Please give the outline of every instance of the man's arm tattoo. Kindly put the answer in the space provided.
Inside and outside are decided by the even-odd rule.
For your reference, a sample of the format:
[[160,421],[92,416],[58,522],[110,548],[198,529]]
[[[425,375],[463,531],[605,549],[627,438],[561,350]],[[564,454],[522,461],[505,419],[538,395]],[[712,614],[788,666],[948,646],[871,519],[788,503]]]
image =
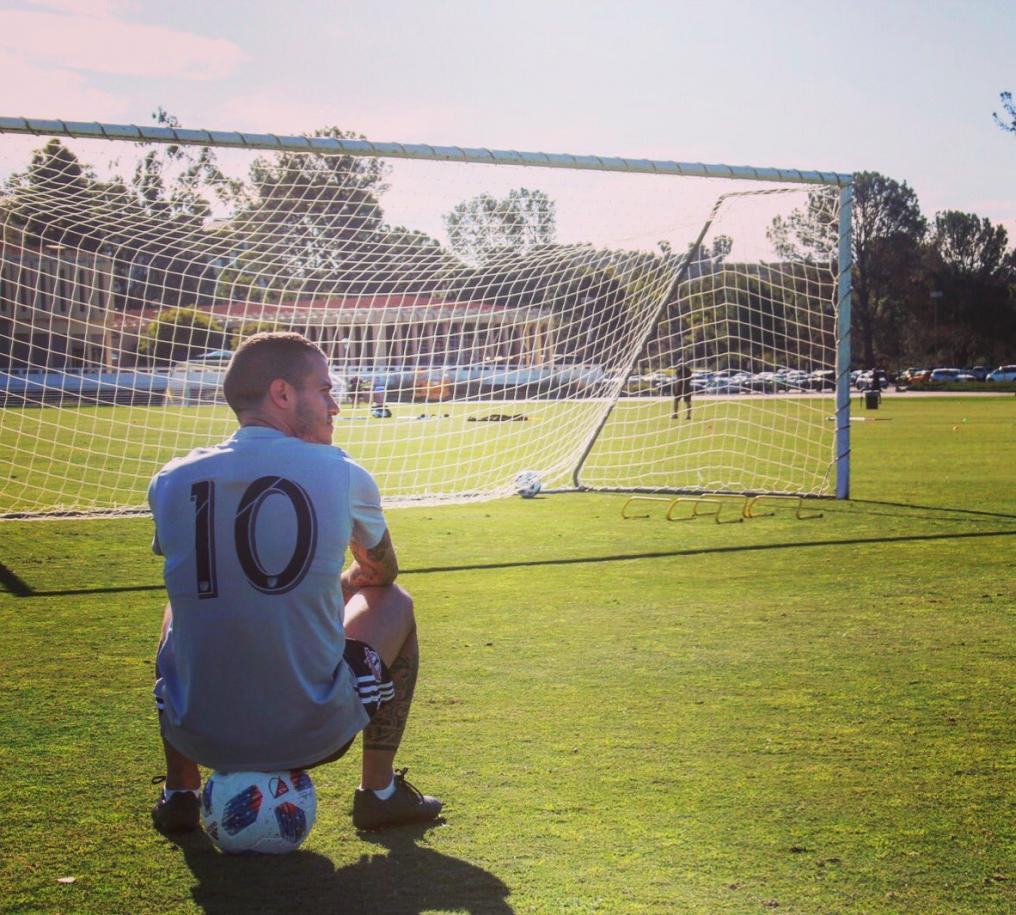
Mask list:
[[392,584],[398,575],[398,563],[389,532],[386,531],[381,539],[374,547],[368,548],[353,542],[349,545],[355,562],[344,572],[343,581],[354,590],[362,587]]
[[390,551],[390,540],[388,536],[384,536],[379,543],[375,546],[366,550],[367,557],[373,562],[382,562],[386,557]]

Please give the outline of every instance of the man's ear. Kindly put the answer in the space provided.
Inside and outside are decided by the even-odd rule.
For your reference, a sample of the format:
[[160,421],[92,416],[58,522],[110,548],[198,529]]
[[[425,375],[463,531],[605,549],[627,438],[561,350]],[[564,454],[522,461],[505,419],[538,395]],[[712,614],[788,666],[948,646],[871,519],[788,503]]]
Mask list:
[[271,403],[275,406],[282,409],[286,409],[292,404],[294,391],[293,387],[284,379],[277,378],[271,381],[268,390],[268,396]]

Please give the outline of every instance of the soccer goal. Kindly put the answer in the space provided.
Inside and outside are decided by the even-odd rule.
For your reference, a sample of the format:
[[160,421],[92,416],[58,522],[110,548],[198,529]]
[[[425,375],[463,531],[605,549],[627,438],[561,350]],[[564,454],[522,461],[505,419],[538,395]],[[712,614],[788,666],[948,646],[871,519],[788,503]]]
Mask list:
[[389,506],[484,500],[511,494],[521,471],[537,472],[544,490],[848,496],[849,483],[850,176],[836,173],[371,142],[333,129],[307,138],[0,117],[0,517],[144,512],[147,481],[170,458],[227,438],[236,424],[221,397],[221,377],[236,343],[257,330],[296,330],[316,341],[327,355],[341,408],[334,439],[374,474]]

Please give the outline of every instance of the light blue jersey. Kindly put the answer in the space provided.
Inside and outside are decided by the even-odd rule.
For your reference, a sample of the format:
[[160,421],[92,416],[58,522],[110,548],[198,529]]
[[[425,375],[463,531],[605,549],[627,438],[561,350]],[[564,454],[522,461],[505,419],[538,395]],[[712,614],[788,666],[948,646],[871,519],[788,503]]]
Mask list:
[[268,427],[246,426],[219,446],[200,449],[163,467],[149,485],[149,500],[156,526],[155,551],[165,557],[164,573],[174,621],[158,656],[157,698],[162,701],[164,735],[176,749],[203,765],[220,770],[280,770],[307,764],[332,755],[369,722],[355,690],[354,676],[342,659],[345,640],[340,575],[349,541],[373,548],[386,531],[375,481],[338,447],[308,443]]

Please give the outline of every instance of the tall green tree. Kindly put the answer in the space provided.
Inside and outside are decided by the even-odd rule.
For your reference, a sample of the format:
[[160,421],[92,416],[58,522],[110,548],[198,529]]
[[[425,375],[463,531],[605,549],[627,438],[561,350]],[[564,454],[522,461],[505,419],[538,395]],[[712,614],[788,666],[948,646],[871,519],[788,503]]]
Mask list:
[[1001,225],[993,225],[989,219],[956,210],[936,213],[929,254],[930,272],[937,292],[936,309],[933,315],[931,349],[937,355],[948,356],[957,363],[968,364],[974,361],[1004,359],[1016,339],[1016,250],[1009,250],[1007,230]]
[[[899,359],[901,352],[902,330],[915,279],[920,275],[922,260],[922,244],[927,232],[927,221],[921,212],[916,193],[905,181],[901,183],[875,172],[862,172],[855,176],[853,222],[853,253],[856,266],[853,303],[861,336],[862,355],[866,366],[873,367],[884,359]],[[875,347],[879,337],[883,346]]]
[[[873,366],[883,357],[898,358],[906,302],[911,298],[914,278],[921,270],[923,241],[929,227],[921,212],[916,193],[908,185],[874,172],[861,172],[854,175],[854,203],[852,225],[853,282],[852,321],[863,364]],[[837,228],[835,217],[836,194],[824,188],[810,193],[805,207],[788,218],[774,220],[769,236],[780,256],[812,262],[821,257],[835,257]]]
[[1016,251],[1008,251],[1008,232],[1003,225],[993,225],[989,219],[957,211],[944,211],[936,214],[932,241],[944,265],[965,278],[988,282],[998,280],[1006,283],[1011,277],[1016,264]]
[[[249,171],[247,198],[219,234],[219,243],[225,254],[227,274],[234,294],[244,294],[245,282],[256,296],[257,287],[267,290],[260,295],[276,301],[299,293],[314,294],[348,291],[362,279],[382,237],[383,213],[378,197],[385,191],[389,166],[377,158],[284,152],[256,158]],[[333,127],[317,130],[313,137],[363,139],[358,135]]]
[[553,244],[556,232],[555,204],[543,191],[519,188],[510,190],[505,197],[500,199],[485,193],[458,204],[443,218],[453,252],[475,263],[482,263],[493,258],[527,251],[538,246]]
[[[148,305],[178,306],[183,301],[205,303],[214,287],[212,260],[215,252],[208,248],[203,227],[211,215],[213,199],[225,208],[241,194],[242,186],[221,173],[212,148],[143,143],[123,148],[134,151],[139,147],[148,149],[140,158],[132,157],[129,163],[111,162],[112,177],[99,181],[94,170],[56,138],[34,153],[29,167],[9,179],[7,208],[11,222],[21,226],[29,241],[56,244],[105,255],[113,261],[119,305],[138,308]],[[159,125],[178,127],[180,122],[160,108],[153,116]]]
[[102,249],[105,239],[102,206],[104,187],[97,179],[92,168],[79,160],[76,154],[57,139],[52,139],[35,152],[26,171],[13,173],[7,181],[7,200],[5,206],[9,218],[26,235],[29,242],[54,244],[92,252]]
[[[385,223],[381,202],[391,167],[379,158],[317,153],[301,154],[286,152],[257,158],[251,165],[244,193],[235,196],[239,202],[235,214],[208,233],[218,257],[217,295],[221,298],[261,302],[292,301],[301,297],[334,295],[415,294],[431,292],[441,285],[441,279],[462,264],[427,233]],[[317,130],[312,138],[363,139],[360,135],[333,127]]]
[[374,294],[418,295],[435,292],[446,287],[450,279],[463,269],[463,262],[427,233],[401,226],[392,227],[385,224],[379,231],[367,254],[370,261],[371,286],[365,285],[364,292]]
[[[228,213],[246,197],[243,182],[229,177],[220,168],[214,148],[176,144],[138,144],[147,151],[136,161],[129,177],[119,177],[118,197],[111,205],[117,216],[109,222],[116,229],[118,257],[123,269],[126,303],[136,308],[149,304],[179,307],[185,300],[207,305],[214,290],[215,258],[214,238],[202,230],[213,214],[213,205]],[[179,119],[160,107],[151,116],[158,126],[180,128]]]
[[804,206],[792,212],[786,217],[776,216],[766,233],[779,258],[810,263],[826,263],[837,256],[838,228],[838,194],[833,188],[819,188],[809,192]]
[[[135,165],[129,187],[143,211],[178,217],[206,220],[212,213],[211,201],[215,201],[233,208],[246,197],[243,180],[228,177],[220,167],[215,149],[211,147],[176,144],[148,144],[143,142],[136,145],[149,150]],[[160,106],[151,116],[160,127],[178,128],[182,126],[179,120]]]

